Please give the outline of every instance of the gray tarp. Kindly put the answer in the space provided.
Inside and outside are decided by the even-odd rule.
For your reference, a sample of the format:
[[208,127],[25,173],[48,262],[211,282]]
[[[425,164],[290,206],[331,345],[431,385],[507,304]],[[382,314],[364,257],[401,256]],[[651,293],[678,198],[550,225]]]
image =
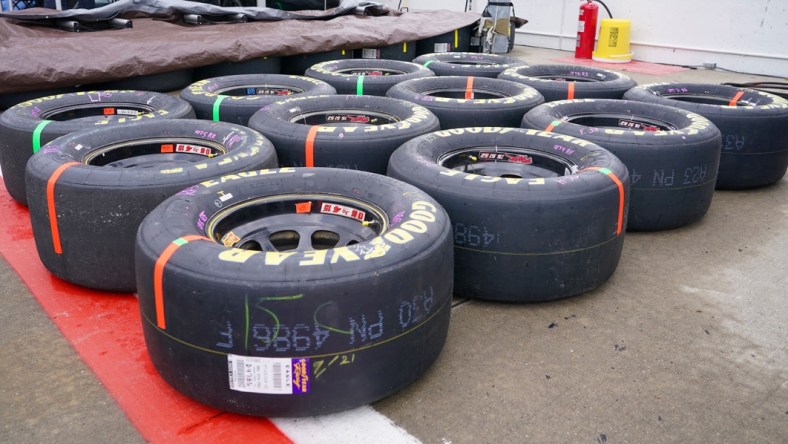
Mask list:
[[82,19],[88,21],[92,21],[117,17],[141,16],[162,18],[179,16],[185,14],[192,14],[216,16],[234,14],[241,14],[250,20],[267,21],[298,19],[317,19],[328,18],[353,13],[364,15],[368,8],[375,12],[365,15],[377,15],[389,9],[380,3],[356,0],[342,0],[338,7],[322,11],[285,11],[271,8],[251,7],[222,7],[210,4],[184,0],[120,0],[101,7],[92,9],[75,9],[59,11],[40,8],[28,9],[20,12],[0,13],[0,17],[16,18],[20,20],[44,22],[51,19]]
[[[320,21],[296,19],[196,26],[147,17],[133,18],[133,28],[82,33],[68,32],[48,27],[31,25],[0,17],[0,93],[17,92],[115,80],[141,75],[154,74],[230,61],[241,61],[266,56],[282,56],[366,47],[376,47],[417,40],[445,33],[472,24],[479,19],[479,14],[444,11],[391,12],[383,16],[342,15]],[[51,10],[33,9],[27,13],[58,13]],[[219,8],[252,10],[261,8]]]

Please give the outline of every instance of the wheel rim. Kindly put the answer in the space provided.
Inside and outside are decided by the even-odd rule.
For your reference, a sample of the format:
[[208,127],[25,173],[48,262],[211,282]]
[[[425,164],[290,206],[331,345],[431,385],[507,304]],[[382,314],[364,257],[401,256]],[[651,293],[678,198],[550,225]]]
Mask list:
[[217,143],[194,139],[150,138],[108,145],[88,153],[82,160],[84,164],[96,166],[120,168],[161,168],[172,166],[195,163],[203,160],[225,154],[225,148]]
[[288,120],[292,123],[297,123],[307,125],[317,125],[346,124],[369,125],[380,125],[398,123],[400,119],[390,114],[373,112],[367,110],[341,109],[335,110],[319,111],[304,113],[293,116]]
[[[429,96],[453,99],[467,99],[467,90],[460,88],[455,89],[451,88],[447,88],[445,89],[438,89],[420,92],[420,94]],[[510,95],[493,91],[486,90],[472,89],[472,99],[491,99],[512,97]]]
[[581,83],[590,83],[601,82],[606,79],[599,79],[570,74],[538,75],[531,77],[556,81],[571,81]]
[[490,66],[494,66],[498,65],[495,63],[480,61],[473,61],[457,60],[455,61],[454,60],[446,62],[454,65],[477,66],[483,66],[485,67]]
[[[685,102],[701,104],[731,106],[731,98],[711,95],[686,93],[688,94],[673,94],[661,95],[661,97]],[[757,104],[751,103],[744,99],[740,99],[733,103],[733,106],[754,106]]]
[[668,122],[662,120],[649,117],[610,113],[588,113],[565,116],[562,120],[567,122],[589,127],[598,128],[614,128],[618,129],[623,128],[635,130],[651,132],[662,131],[670,131],[677,130],[678,127]]
[[[137,117],[143,114],[155,112],[156,108],[141,104],[114,102],[116,103],[108,103],[94,102],[96,103],[83,104],[61,107],[41,113],[39,117],[43,119],[55,121],[65,121],[91,117],[109,117],[113,116],[130,117]],[[98,100],[105,98],[111,97],[111,93],[106,94],[105,93],[87,93],[94,96]]]
[[401,75],[407,74],[407,72],[402,70],[387,68],[382,68],[377,67],[373,68],[352,68],[340,69],[333,71],[336,73],[341,74],[363,76],[378,76]]
[[575,174],[578,170],[578,166],[572,162],[561,157],[526,148],[506,147],[480,147],[464,148],[446,153],[438,158],[438,164],[446,168],[457,170],[471,174],[494,177],[525,179],[530,178],[543,178],[564,176]]
[[250,84],[248,85],[240,85],[222,89],[216,91],[216,93],[231,96],[286,96],[303,93],[305,92],[305,90],[297,87],[281,85],[268,85]]
[[[257,198],[221,209],[207,221],[205,227],[206,235],[213,240],[226,246],[255,251],[298,251],[321,250],[348,246],[371,240],[385,231],[389,223],[385,212],[377,206],[352,198],[327,194],[284,194],[275,196]],[[216,205],[221,205],[221,200],[217,198]]]

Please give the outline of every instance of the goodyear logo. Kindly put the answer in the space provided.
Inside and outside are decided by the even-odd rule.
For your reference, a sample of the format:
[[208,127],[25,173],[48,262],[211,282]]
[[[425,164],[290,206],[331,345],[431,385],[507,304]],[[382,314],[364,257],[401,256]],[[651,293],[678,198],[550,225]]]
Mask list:
[[292,389],[294,394],[301,394],[308,393],[310,390],[309,363],[309,358],[294,358],[292,361]]
[[232,248],[223,251],[217,255],[219,259],[227,262],[244,263],[254,256],[263,255],[263,263],[267,266],[276,266],[297,261],[299,266],[306,267],[374,259],[386,256],[391,249],[399,245],[406,245],[421,235],[427,233],[431,226],[436,222],[438,209],[434,204],[424,201],[414,201],[411,206],[411,210],[406,219],[394,228],[368,242],[345,247],[324,250],[290,251],[279,252],[275,251],[262,252]]
[[517,133],[559,140],[582,147],[594,144],[588,141],[571,136],[538,130],[532,129],[505,128],[503,127],[470,127],[468,128],[458,128],[433,132],[432,135],[439,137],[444,138],[465,134],[505,134],[513,131]]
[[286,168],[272,169],[265,169],[255,170],[226,175],[216,179],[207,180],[200,183],[204,188],[209,188],[231,181],[238,180],[244,178],[278,174],[294,173],[295,169],[291,167],[284,167]]

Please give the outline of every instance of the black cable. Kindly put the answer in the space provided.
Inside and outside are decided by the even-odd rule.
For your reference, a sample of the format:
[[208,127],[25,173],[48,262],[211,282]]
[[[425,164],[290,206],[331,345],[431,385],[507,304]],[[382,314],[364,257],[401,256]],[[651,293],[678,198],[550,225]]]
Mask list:
[[736,87],[743,87],[769,93],[788,99],[788,82],[753,82],[739,83],[727,82],[721,84]]
[[714,69],[733,73],[742,74],[756,75],[761,76],[775,78],[781,79],[785,79],[787,77],[774,75],[764,74],[757,74],[740,71],[728,69],[723,67],[718,66]]
[[724,83],[732,86],[750,86],[767,87],[780,89],[784,89],[788,90],[788,82],[762,82],[758,81],[758,82],[734,83]]
[[609,9],[605,4],[605,3],[599,0],[593,0],[595,1],[603,6],[606,11],[611,19],[613,18],[611,13]]

